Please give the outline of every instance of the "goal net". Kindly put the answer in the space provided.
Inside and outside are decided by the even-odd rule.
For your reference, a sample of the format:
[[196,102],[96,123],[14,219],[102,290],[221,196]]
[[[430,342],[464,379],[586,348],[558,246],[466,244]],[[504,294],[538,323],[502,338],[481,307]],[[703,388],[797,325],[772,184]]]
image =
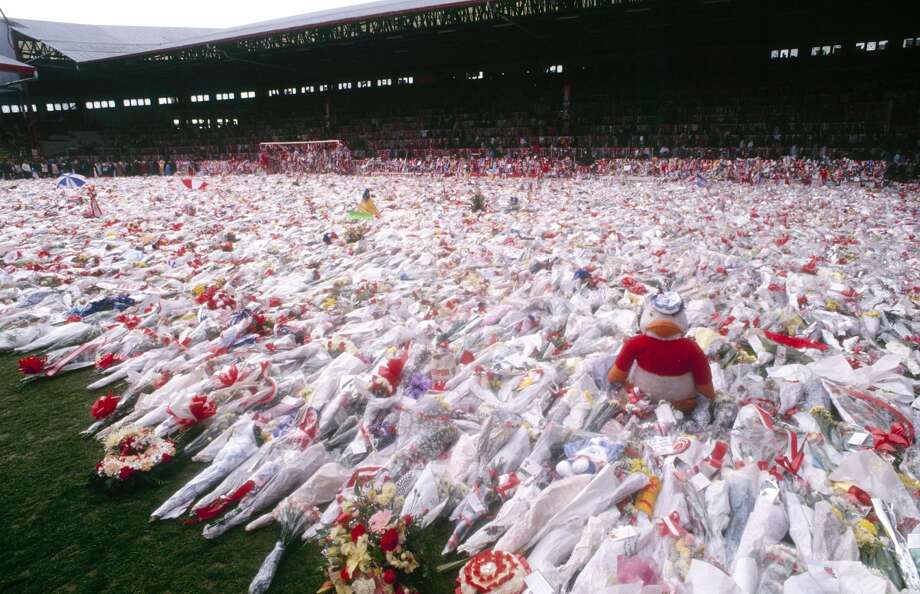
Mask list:
[[283,142],[264,142],[259,144],[259,157],[261,169],[269,173],[284,173],[289,174],[312,173],[331,173],[348,174],[354,172],[350,149],[341,140],[320,140],[318,141]]

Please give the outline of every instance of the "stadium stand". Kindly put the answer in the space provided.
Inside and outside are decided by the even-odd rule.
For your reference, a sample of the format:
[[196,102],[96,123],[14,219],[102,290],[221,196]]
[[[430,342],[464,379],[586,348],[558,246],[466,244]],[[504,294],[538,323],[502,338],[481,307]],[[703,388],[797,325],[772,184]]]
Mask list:
[[15,55],[6,59],[37,68],[41,76],[0,95],[0,175],[22,174],[23,161],[39,174],[74,165],[88,173],[150,173],[155,162],[258,162],[259,142],[342,139],[358,161],[434,162],[448,158],[565,160],[587,167],[598,160],[668,158],[853,159],[890,162],[906,176],[913,170],[920,150],[916,37],[894,10],[838,11],[839,23],[819,19],[829,3],[700,1],[608,0],[453,2],[388,0],[224,30],[94,26],[11,19]]

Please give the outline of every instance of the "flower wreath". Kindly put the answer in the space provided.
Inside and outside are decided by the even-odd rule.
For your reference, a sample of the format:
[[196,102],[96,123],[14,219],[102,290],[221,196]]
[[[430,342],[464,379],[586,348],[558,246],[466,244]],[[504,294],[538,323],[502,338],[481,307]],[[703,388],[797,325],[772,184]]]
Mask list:
[[102,460],[95,466],[95,475],[104,480],[126,481],[137,473],[147,473],[159,465],[167,463],[174,457],[176,450],[174,443],[170,440],[156,436],[151,428],[128,428],[113,433],[105,439],[105,453]]
[[465,564],[458,575],[455,594],[520,594],[526,590],[527,586],[524,579],[531,571],[524,557],[498,550],[487,550],[476,555]]

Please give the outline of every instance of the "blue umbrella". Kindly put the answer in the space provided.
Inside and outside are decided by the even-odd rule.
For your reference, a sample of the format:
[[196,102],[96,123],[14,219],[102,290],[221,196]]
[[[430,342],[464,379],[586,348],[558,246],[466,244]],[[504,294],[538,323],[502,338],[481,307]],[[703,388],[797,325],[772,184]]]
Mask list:
[[83,186],[86,182],[86,178],[81,175],[71,173],[67,173],[60,176],[56,181],[56,188],[78,188]]

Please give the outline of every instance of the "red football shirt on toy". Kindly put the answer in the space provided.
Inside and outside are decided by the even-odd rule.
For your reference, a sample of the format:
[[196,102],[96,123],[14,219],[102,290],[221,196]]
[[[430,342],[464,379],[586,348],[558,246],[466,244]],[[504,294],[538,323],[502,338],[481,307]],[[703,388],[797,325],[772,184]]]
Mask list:
[[710,384],[712,380],[708,359],[695,341],[685,338],[662,340],[646,335],[639,335],[630,338],[622,348],[615,361],[616,367],[629,372],[634,362],[643,370],[657,376],[682,376],[688,373],[692,375],[694,385]]

